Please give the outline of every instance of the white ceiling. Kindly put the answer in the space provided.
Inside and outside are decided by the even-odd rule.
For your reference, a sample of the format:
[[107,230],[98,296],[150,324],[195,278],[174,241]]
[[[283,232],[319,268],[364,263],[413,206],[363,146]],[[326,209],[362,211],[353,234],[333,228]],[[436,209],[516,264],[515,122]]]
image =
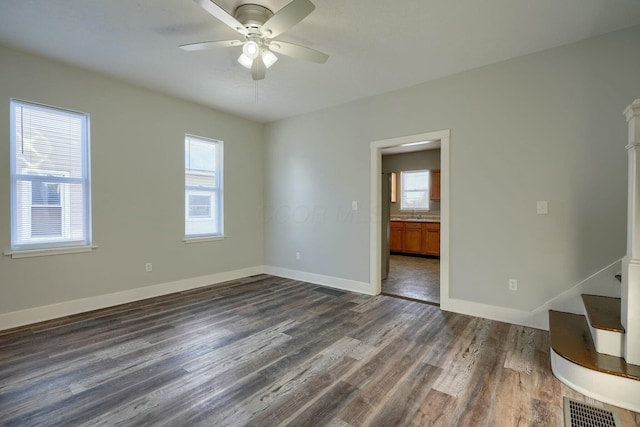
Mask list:
[[[236,33],[207,13],[191,0],[0,0],[0,43],[61,60],[219,109],[264,122],[271,121],[414,85],[422,82],[518,56],[573,42],[640,23],[640,0],[312,0],[317,8],[308,17],[278,39],[304,45],[329,54],[328,63],[320,65],[283,57],[268,71],[266,79],[255,84],[248,71],[236,62],[240,47],[185,53],[177,45],[202,41],[235,39]],[[247,0],[260,3],[276,12],[289,0]],[[215,0],[230,13],[245,0]]]

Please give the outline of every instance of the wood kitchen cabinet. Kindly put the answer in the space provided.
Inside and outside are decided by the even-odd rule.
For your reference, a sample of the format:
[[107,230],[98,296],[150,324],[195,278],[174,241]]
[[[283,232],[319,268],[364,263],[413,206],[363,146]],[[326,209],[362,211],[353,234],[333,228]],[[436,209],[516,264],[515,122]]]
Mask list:
[[429,255],[440,256],[440,223],[423,223],[424,247],[423,253]]
[[431,169],[429,172],[429,178],[431,182],[429,189],[429,199],[434,200],[440,200],[440,169]]
[[440,223],[436,222],[396,221],[390,221],[390,252],[440,256]]
[[423,223],[417,222],[404,222],[403,245],[403,252],[407,253],[422,254],[423,252]]
[[431,169],[430,172],[430,200],[440,201],[441,179],[441,173],[440,169]]
[[390,221],[390,251],[395,252],[403,252],[403,238],[404,226],[402,221]]

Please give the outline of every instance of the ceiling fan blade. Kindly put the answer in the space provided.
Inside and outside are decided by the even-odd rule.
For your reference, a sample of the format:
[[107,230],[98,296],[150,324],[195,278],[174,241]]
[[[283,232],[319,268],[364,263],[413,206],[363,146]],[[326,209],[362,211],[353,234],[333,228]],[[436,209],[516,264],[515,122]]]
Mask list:
[[253,80],[261,80],[265,78],[266,74],[266,67],[260,57],[259,57],[255,59],[254,58],[251,70]]
[[312,12],[316,7],[308,0],[293,0],[281,9],[263,24],[261,31],[264,36],[268,38],[275,37],[291,28],[302,20]]
[[323,64],[328,60],[328,55],[324,53],[302,46],[291,43],[278,41],[274,41],[269,44],[269,49],[275,52],[295,58],[317,63]]
[[248,35],[248,30],[236,19],[222,8],[215,3],[211,0],[193,0],[200,6],[216,18],[236,31],[244,35]]
[[211,49],[209,48],[226,47],[241,46],[243,42],[240,40],[225,40],[223,41],[211,41],[195,43],[180,45],[180,49],[187,51],[197,51]]

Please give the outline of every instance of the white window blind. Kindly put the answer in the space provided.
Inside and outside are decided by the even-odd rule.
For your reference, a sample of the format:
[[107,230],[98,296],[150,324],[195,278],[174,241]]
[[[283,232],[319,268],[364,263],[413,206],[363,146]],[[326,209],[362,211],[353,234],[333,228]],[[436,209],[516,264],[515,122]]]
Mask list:
[[12,250],[16,251],[90,245],[90,200],[88,114],[80,113],[12,99],[10,108],[11,172],[11,196]]
[[185,236],[193,238],[223,235],[222,158],[222,142],[204,138],[186,135],[185,140]]
[[401,210],[429,210],[429,181],[430,175],[429,170],[419,170],[417,171],[405,171],[401,172]]

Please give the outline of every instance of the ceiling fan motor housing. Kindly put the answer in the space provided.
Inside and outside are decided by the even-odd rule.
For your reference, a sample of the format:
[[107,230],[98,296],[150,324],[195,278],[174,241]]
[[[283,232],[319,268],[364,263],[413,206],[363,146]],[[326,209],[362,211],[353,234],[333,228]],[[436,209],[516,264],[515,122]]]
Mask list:
[[259,30],[266,21],[274,15],[271,10],[263,6],[255,4],[244,4],[235,9],[234,17],[241,23],[251,32]]

